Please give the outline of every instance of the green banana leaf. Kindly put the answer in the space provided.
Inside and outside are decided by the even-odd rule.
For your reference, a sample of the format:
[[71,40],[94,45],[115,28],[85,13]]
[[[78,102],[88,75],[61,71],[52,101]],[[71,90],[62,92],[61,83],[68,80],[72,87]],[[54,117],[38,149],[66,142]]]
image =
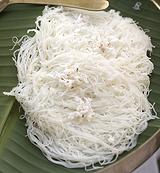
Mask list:
[[[3,95],[3,91],[9,91],[14,86],[16,86],[17,82],[16,69],[12,60],[13,51],[9,49],[13,47],[12,38],[14,36],[20,37],[26,34],[27,29],[36,27],[35,26],[34,22],[37,16],[41,14],[44,6],[40,5],[26,5],[19,4],[15,5],[11,5],[0,14],[0,173],[60,173],[73,172],[80,173],[85,171],[82,169],[68,169],[50,162],[44,157],[40,150],[30,143],[26,135],[25,121],[19,119],[20,112],[18,104],[13,97],[8,97]],[[152,37],[152,42],[155,47],[152,54],[152,61],[155,66],[155,68],[151,77],[151,91],[149,99],[151,103],[155,103],[155,109],[160,117],[160,11],[155,7],[151,1],[147,0],[140,0],[141,3],[140,10],[136,10],[133,8],[138,0],[110,0],[110,6],[107,10],[113,8],[120,11],[123,16],[131,17],[144,29],[149,30],[148,34]],[[160,146],[160,142],[155,137],[160,137],[160,119],[157,119],[150,121],[147,130],[142,133],[139,137],[137,146],[132,150],[121,155],[117,162],[99,171],[100,172],[106,171],[114,167],[119,164],[123,165],[127,159],[132,158],[136,160],[135,153],[140,151],[146,153],[144,157],[147,158]],[[150,151],[150,154],[146,154],[147,146]],[[132,164],[131,171],[135,168]],[[146,159],[142,158],[141,163]],[[118,173],[122,172],[123,172],[123,168]],[[144,156],[138,155],[139,158]],[[150,149],[152,145],[152,151]]]

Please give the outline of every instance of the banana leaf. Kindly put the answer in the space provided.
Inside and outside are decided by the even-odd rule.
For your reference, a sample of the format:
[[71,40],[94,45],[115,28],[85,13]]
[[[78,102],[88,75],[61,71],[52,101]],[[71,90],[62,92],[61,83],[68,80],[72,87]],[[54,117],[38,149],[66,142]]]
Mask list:
[[[14,36],[20,37],[26,34],[27,29],[36,27],[35,26],[34,22],[37,16],[41,14],[44,6],[40,5],[27,5],[18,4],[14,5],[11,5],[0,14],[0,173],[62,173],[73,172],[80,173],[85,172],[84,169],[68,169],[50,162],[44,157],[40,150],[30,143],[30,142],[26,136],[26,132],[25,121],[19,119],[21,112],[20,107],[13,97],[8,97],[3,95],[3,91],[8,91],[17,84],[16,68],[15,67],[12,58],[13,51],[11,49],[13,45],[12,38]],[[147,31],[152,40],[152,42],[155,47],[153,51],[151,59],[155,68],[151,77],[151,83],[150,87],[151,91],[149,98],[150,102],[155,104],[155,109],[160,117],[160,11],[155,7],[151,1],[147,0],[139,0],[140,4],[139,9],[134,8],[138,0],[110,0],[110,6],[107,10],[113,8],[116,10],[120,11],[123,16],[132,17],[138,24],[140,26]],[[139,136],[137,146],[129,152],[126,152],[121,155],[116,162],[96,172],[120,173],[123,172],[130,172],[145,161],[160,145],[160,119],[156,119],[149,122],[148,128]]]

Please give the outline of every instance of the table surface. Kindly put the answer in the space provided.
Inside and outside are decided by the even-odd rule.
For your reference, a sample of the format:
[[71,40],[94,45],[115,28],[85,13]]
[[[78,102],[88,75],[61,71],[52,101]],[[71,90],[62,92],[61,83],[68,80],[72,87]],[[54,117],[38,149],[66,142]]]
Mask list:
[[148,160],[134,171],[131,173],[160,173],[160,147]]

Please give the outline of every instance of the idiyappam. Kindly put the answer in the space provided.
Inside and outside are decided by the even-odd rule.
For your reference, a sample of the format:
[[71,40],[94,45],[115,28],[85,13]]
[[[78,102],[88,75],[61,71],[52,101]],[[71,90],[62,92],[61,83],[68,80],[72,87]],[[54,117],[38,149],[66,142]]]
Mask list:
[[36,28],[28,30],[28,34],[24,36],[20,40],[14,39],[15,45],[19,44],[19,49],[14,52],[13,59],[17,68],[18,76],[18,85],[9,92],[4,92],[5,95],[15,96],[23,108],[25,113],[21,118],[26,118],[27,131],[27,135],[31,142],[41,150],[48,160],[54,163],[70,168],[79,168],[83,167],[87,170],[97,169],[115,161],[120,154],[131,149],[136,146],[138,135],[144,131],[147,127],[149,120],[156,118],[156,114],[153,105],[148,101],[149,87],[150,81],[149,76],[153,69],[153,65],[150,59],[147,55],[147,51],[152,51],[152,47],[151,40],[141,28],[130,18],[122,17],[119,12],[112,10],[105,12],[90,12],[79,10],[66,9],[61,7],[46,7],[43,12],[42,16],[37,17],[36,23]]

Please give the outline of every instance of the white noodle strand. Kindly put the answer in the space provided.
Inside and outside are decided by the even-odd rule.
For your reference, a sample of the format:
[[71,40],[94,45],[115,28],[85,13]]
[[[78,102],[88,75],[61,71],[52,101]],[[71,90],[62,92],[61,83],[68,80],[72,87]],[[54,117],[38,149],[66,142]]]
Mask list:
[[108,12],[86,12],[82,10],[74,10],[59,8],[50,8],[46,7],[42,16],[37,17],[36,28],[27,32],[34,32],[34,37],[25,36],[19,41],[15,39],[15,45],[20,44],[20,48],[15,51],[13,59],[17,68],[19,84],[9,92],[3,94],[14,96],[19,101],[25,112],[20,118],[26,118],[27,131],[27,135],[32,143],[42,150],[47,159],[54,163],[62,165],[68,168],[79,168],[83,167],[87,170],[99,169],[105,165],[114,162],[120,154],[131,149],[136,146],[138,135],[144,131],[147,127],[149,120],[156,118],[156,113],[152,114],[153,107],[147,99],[149,92],[149,87],[150,81],[148,75],[153,71],[153,65],[149,58],[146,54],[148,50],[152,52],[152,45],[150,39],[143,30],[138,27],[132,19],[128,18],[122,18],[119,13],[112,10]]

